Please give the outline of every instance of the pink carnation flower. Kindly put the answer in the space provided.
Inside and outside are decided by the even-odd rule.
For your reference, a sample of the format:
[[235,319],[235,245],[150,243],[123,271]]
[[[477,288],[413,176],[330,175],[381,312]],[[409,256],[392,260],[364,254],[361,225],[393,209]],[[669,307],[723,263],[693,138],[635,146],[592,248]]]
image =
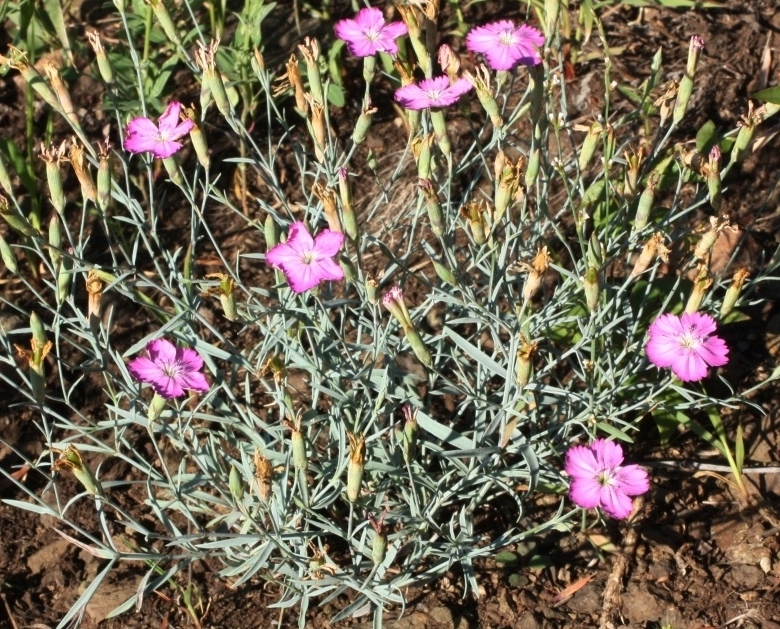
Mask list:
[[450,86],[450,80],[446,75],[423,80],[418,84],[410,84],[396,90],[393,98],[406,108],[416,110],[428,108],[446,107],[454,103],[464,94],[473,88],[472,84],[464,78],[459,78]]
[[566,453],[565,470],[572,478],[569,494],[571,500],[580,507],[587,509],[601,507],[605,513],[617,519],[624,519],[632,513],[633,505],[630,496],[641,495],[649,490],[649,481],[646,471],[636,465],[621,465],[623,458],[622,446],[612,441],[599,439],[589,446],[573,446]]
[[302,293],[316,286],[323,280],[340,280],[344,278],[344,271],[332,258],[339,252],[344,240],[344,234],[324,229],[314,240],[303,222],[297,220],[289,229],[287,242],[276,245],[266,255],[266,260],[270,265],[283,271],[292,290],[297,293]]
[[205,392],[209,390],[209,385],[204,375],[200,371],[203,366],[203,358],[193,349],[178,347],[166,339],[158,339],[148,342],[145,349],[147,356],[140,356],[132,360],[128,365],[128,371],[136,380],[150,384],[156,393],[165,398],[170,399],[183,396],[186,390]]
[[510,70],[519,64],[530,66],[539,64],[542,60],[538,49],[544,45],[545,39],[541,31],[526,25],[516,27],[511,20],[502,20],[472,29],[466,37],[466,45],[469,50],[484,54],[488,65],[495,70]]
[[364,8],[357,13],[354,19],[346,19],[338,21],[334,26],[334,30],[337,37],[346,42],[349,52],[357,57],[369,57],[379,52],[383,52],[393,55],[398,55],[398,48],[395,39],[407,34],[407,26],[402,22],[392,22],[386,24],[381,10],[374,8]]
[[710,315],[699,313],[686,313],[679,317],[673,314],[665,314],[658,317],[651,325],[648,331],[649,337],[645,350],[650,361],[659,368],[670,368],[675,375],[684,382],[702,380],[707,374],[709,366],[715,367],[728,364],[728,348],[724,340],[717,336],[712,335],[716,329],[716,323]]
[[168,158],[180,150],[183,145],[178,140],[187,135],[194,126],[193,121],[189,120],[179,121],[181,103],[173,101],[167,107],[165,111],[160,117],[157,125],[149,119],[144,117],[135,118],[128,123],[124,146],[125,150],[133,153],[150,152],[157,158]]

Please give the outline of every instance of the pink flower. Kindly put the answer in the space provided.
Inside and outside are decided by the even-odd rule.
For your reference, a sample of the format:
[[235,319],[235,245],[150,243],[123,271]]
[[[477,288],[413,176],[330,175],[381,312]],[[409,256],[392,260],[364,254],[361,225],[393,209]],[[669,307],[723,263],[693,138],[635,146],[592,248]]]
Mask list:
[[283,271],[290,286],[295,293],[302,293],[314,287],[324,280],[340,280],[344,278],[344,271],[332,258],[339,252],[344,240],[344,234],[324,229],[314,240],[303,222],[297,221],[290,226],[287,242],[276,245],[266,255],[266,260],[270,265]]
[[675,375],[684,382],[702,380],[707,374],[708,366],[722,366],[728,362],[728,348],[724,340],[717,336],[711,336],[717,327],[714,320],[710,315],[699,313],[684,313],[681,318],[673,314],[665,314],[658,317],[649,327],[649,340],[645,348],[649,360],[659,368],[670,368]]
[[407,26],[402,22],[393,22],[386,24],[381,10],[374,8],[364,8],[357,13],[354,19],[346,19],[338,21],[334,26],[334,30],[337,37],[346,42],[350,53],[359,57],[369,57],[379,52],[383,52],[393,55],[398,55],[398,48],[395,39],[407,34]]
[[140,356],[132,360],[128,365],[129,372],[137,381],[149,383],[157,394],[168,399],[180,397],[185,394],[185,389],[201,392],[209,391],[209,385],[205,377],[200,371],[203,366],[203,358],[194,350],[176,346],[166,339],[156,339],[146,344],[146,356]]
[[135,118],[128,123],[124,146],[125,150],[133,153],[150,152],[157,158],[168,158],[180,150],[183,145],[178,140],[188,134],[194,126],[193,120],[186,120],[179,122],[181,103],[173,101],[168,106],[155,125],[150,119],[143,117]]
[[566,453],[565,470],[572,478],[569,494],[571,500],[578,506],[588,509],[600,506],[607,514],[617,519],[629,517],[633,507],[631,497],[648,492],[649,484],[647,473],[636,465],[621,465],[623,458],[622,446],[612,441],[599,439],[589,446],[573,446]]
[[421,80],[419,84],[410,84],[396,90],[393,98],[406,108],[416,110],[434,107],[445,107],[454,103],[464,94],[474,87],[464,78],[459,78],[451,85],[448,76],[440,76],[430,79]]
[[511,20],[501,20],[471,30],[468,34],[466,40],[467,47],[470,51],[483,53],[489,66],[496,70],[510,70],[519,64],[530,66],[539,64],[541,60],[538,48],[544,45],[545,39],[541,31],[526,25],[516,27]]

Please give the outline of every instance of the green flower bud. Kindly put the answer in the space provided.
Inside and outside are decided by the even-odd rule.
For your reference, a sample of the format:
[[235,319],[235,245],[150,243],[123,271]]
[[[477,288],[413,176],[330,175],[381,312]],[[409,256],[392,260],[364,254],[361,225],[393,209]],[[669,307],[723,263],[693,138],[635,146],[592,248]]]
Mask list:
[[720,164],[721,152],[718,146],[714,145],[710,151],[708,163],[706,168],[707,172],[707,181],[708,191],[710,199],[710,203],[716,211],[720,210],[722,203],[722,185],[720,173]]
[[151,431],[152,424],[161,416],[167,402],[166,399],[157,393],[155,393],[151,401],[147,412],[148,426]]
[[357,145],[361,144],[365,139],[372,123],[373,117],[378,110],[377,108],[373,106],[370,97],[366,96],[366,101],[354,129],[352,137],[353,142]]
[[379,285],[377,279],[370,274],[368,274],[365,281],[366,294],[368,302],[374,305],[379,304]]
[[[216,55],[219,44],[219,39],[214,39],[207,46],[199,42],[199,47],[195,54],[195,59],[196,63],[202,71],[202,87],[206,89],[216,104],[217,108],[224,117],[228,120],[232,120],[232,107],[226,91],[222,76],[216,64]],[[201,98],[203,101],[203,92]]]
[[99,74],[108,87],[113,87],[114,81],[114,74],[108,58],[97,31],[87,31],[87,37],[95,53]]
[[584,171],[589,164],[601,139],[603,128],[601,124],[597,122],[593,122],[588,129],[586,136],[583,142],[578,161],[580,171]]
[[342,205],[342,222],[344,231],[349,238],[355,242],[358,238],[358,227],[356,214],[352,202],[352,192],[348,176],[348,169],[341,167],[338,172],[338,181],[340,197]]
[[533,357],[538,349],[538,344],[529,342],[526,336],[521,334],[519,347],[516,356],[516,380],[517,386],[521,389],[527,385],[529,381],[533,364]]
[[443,111],[439,110],[430,110],[430,117],[434,131],[436,141],[440,149],[445,156],[451,155],[451,143],[448,135],[445,116]]
[[395,426],[395,437],[402,451],[406,463],[410,465],[416,456],[419,430],[419,425],[417,421],[417,416],[418,410],[414,407],[408,404],[403,404],[402,409],[404,417],[404,421]]
[[182,188],[184,184],[184,180],[178,160],[174,154],[172,156],[162,159],[163,164],[168,174],[171,182]]
[[40,157],[45,163],[47,181],[51,202],[58,214],[63,215],[66,201],[63,189],[59,162],[64,160],[67,147],[67,143],[63,142],[56,150],[54,147],[48,147],[41,142],[41,148]]
[[483,63],[477,66],[475,75],[467,71],[463,71],[463,77],[467,79],[475,89],[479,100],[481,104],[490,118],[493,125],[497,128],[503,127],[504,122],[497,103],[491,91],[490,84],[490,73],[488,69]]
[[531,151],[525,175],[525,187],[529,188],[534,184],[540,168],[541,152],[538,148]]
[[445,230],[443,214],[433,182],[429,179],[419,179],[419,187],[424,198],[427,211],[431,225],[431,229],[436,236],[442,237]]
[[237,502],[241,502],[244,496],[244,489],[243,480],[238,470],[235,466],[231,465],[229,475],[229,486],[233,499]]
[[306,37],[303,44],[299,44],[298,47],[304,58],[307,69],[307,75],[309,83],[309,88],[314,101],[320,105],[324,105],[325,101],[321,75],[319,65],[320,48],[317,40],[310,37]]
[[356,435],[347,431],[347,436],[349,440],[349,448],[350,450],[347,474],[347,495],[350,502],[356,503],[360,495],[362,480],[364,472],[366,448],[365,447],[365,439],[362,433]]
[[679,85],[677,96],[673,111],[673,122],[675,125],[679,123],[685,115],[689,101],[693,91],[694,77],[704,45],[704,40],[699,36],[695,35],[691,37],[685,74],[682,78]]
[[582,279],[587,305],[591,311],[595,311],[598,307],[600,292],[600,281],[598,271],[595,267],[589,266],[584,277]]
[[650,214],[654,204],[655,196],[655,192],[659,179],[658,175],[651,174],[648,179],[648,183],[639,198],[637,208],[637,212],[635,218],[633,232],[635,233],[641,231],[647,226]]
[[305,441],[302,428],[301,418],[299,414],[294,421],[285,419],[283,423],[287,428],[291,430],[291,444],[294,467],[300,472],[305,472],[308,468],[308,459]]
[[18,271],[18,266],[16,257],[12,249],[6,240],[0,234],[0,255],[6,267],[12,274],[16,275]]
[[380,516],[379,520],[375,519],[373,515],[369,513],[367,517],[371,526],[374,531],[374,538],[372,544],[372,560],[377,565],[381,564],[384,560],[386,556],[387,544],[388,543],[386,527],[384,525],[384,520],[387,513],[385,509]]
[[434,140],[434,134],[431,134],[415,137],[412,143],[412,151],[416,159],[418,170],[418,177],[421,179],[430,179],[431,173],[432,160],[431,147]]
[[111,155],[110,151],[111,145],[107,140],[103,143],[98,143],[98,158],[99,162],[97,174],[97,204],[100,210],[104,212],[108,209],[111,196],[111,178],[112,180],[110,161]]
[[169,40],[177,46],[181,46],[182,42],[177,29],[163,0],[146,0],[151,7],[159,23]]
[[433,265],[436,273],[440,279],[446,283],[456,287],[458,286],[458,280],[454,273],[444,265],[437,261],[433,260]]

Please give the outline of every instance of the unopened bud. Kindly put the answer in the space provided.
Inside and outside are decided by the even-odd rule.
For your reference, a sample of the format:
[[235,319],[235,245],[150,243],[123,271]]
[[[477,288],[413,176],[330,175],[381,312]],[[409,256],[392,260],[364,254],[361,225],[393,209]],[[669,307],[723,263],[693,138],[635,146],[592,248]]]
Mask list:
[[338,179],[339,193],[342,205],[342,220],[344,231],[351,240],[356,241],[358,237],[358,227],[356,214],[353,205],[352,191],[347,169],[342,167],[338,171]]
[[436,141],[440,149],[445,156],[449,156],[451,153],[451,143],[448,134],[444,112],[440,110],[430,110],[430,117],[434,131]]
[[602,125],[597,122],[593,122],[588,129],[586,136],[583,142],[578,161],[580,171],[585,171],[592,158],[600,141],[603,130]]
[[704,47],[704,40],[699,36],[695,35],[691,37],[689,46],[687,63],[685,73],[680,82],[676,101],[674,106],[672,119],[674,124],[678,124],[685,115],[690,98],[692,94],[695,74],[702,51]]
[[105,142],[97,144],[98,161],[97,182],[97,204],[101,211],[105,212],[108,209],[111,196],[111,168],[110,161],[111,153],[110,151],[111,145],[107,139]]
[[[195,60],[202,73],[202,87],[206,92],[206,96],[202,93],[202,107],[205,111],[204,99],[208,102],[208,98],[213,98],[217,108],[227,121],[232,119],[232,107],[226,91],[223,79],[216,62],[216,56],[220,41],[219,38],[210,41],[208,45],[198,42],[198,48],[195,53]],[[158,0],[161,4],[163,0]]]
[[193,124],[189,134],[199,162],[204,169],[209,169],[210,165],[210,158],[208,146],[203,130],[198,121],[198,117],[196,111],[193,106],[183,108],[183,115],[186,120],[190,120]]
[[419,179],[419,187],[424,197],[426,208],[431,225],[431,229],[436,236],[441,237],[443,236],[445,229],[443,214],[433,182],[429,179]]
[[300,472],[308,470],[308,459],[304,437],[302,430],[302,423],[299,415],[294,421],[284,420],[284,425],[291,430],[291,442],[293,461],[294,467]]
[[439,65],[449,78],[452,83],[459,77],[459,75],[461,64],[458,54],[447,44],[443,44],[439,47],[437,57]]
[[600,282],[598,270],[594,266],[589,266],[584,277],[582,279],[583,286],[586,298],[587,307],[592,311],[594,311],[598,308],[600,292]]
[[102,44],[98,31],[87,31],[87,37],[95,53],[98,70],[103,80],[107,86],[112,87],[114,83],[114,74],[105,50]]
[[177,46],[182,46],[182,41],[169,12],[165,4],[164,0],[146,0],[152,9],[157,20],[169,40]]
[[468,71],[464,71],[463,75],[475,89],[479,100],[481,104],[490,118],[493,125],[498,128],[502,127],[504,123],[497,103],[492,93],[490,85],[490,72],[484,64],[480,64],[475,70],[476,74],[472,74]]
[[720,164],[721,152],[718,146],[714,145],[710,152],[707,167],[707,181],[708,191],[710,199],[710,203],[716,211],[720,210],[722,203],[722,185],[720,173]]
[[640,196],[638,202],[633,231],[638,232],[642,230],[647,226],[650,214],[654,204],[655,196],[655,192],[659,179],[657,175],[651,174],[648,178],[648,183]]
[[163,164],[171,182],[180,187],[183,187],[184,183],[184,179],[177,156],[173,155],[162,159]]
[[371,98],[367,96],[365,105],[362,110],[354,129],[352,137],[353,142],[359,145],[365,140],[367,133],[370,128],[374,114],[379,110],[372,105]]
[[448,268],[446,266],[435,260],[433,262],[434,269],[437,275],[441,280],[450,285],[456,287],[458,286],[458,280],[455,274]]
[[58,148],[41,143],[41,148],[40,157],[45,163],[46,174],[51,203],[59,215],[63,214],[66,203],[66,199],[63,189],[59,162],[64,160],[67,149],[67,142],[63,142]]
[[516,356],[516,381],[519,388],[525,387],[529,382],[533,364],[533,358],[538,348],[538,343],[529,341],[526,336],[521,334],[519,347]]
[[320,48],[317,40],[310,37],[306,37],[303,44],[299,44],[298,48],[303,56],[306,65],[310,91],[315,102],[322,106],[325,102],[321,76],[319,66],[319,60]]
[[0,256],[9,272],[16,275],[18,271],[18,266],[16,257],[8,242],[0,234]]
[[410,465],[416,456],[419,430],[419,425],[417,421],[417,417],[418,409],[408,404],[404,404],[402,410],[404,417],[404,421],[397,424],[394,430],[396,439],[400,447],[406,463]]
[[371,526],[374,531],[374,538],[372,544],[372,559],[375,565],[381,564],[385,559],[388,541],[386,528],[384,524],[384,520],[387,513],[385,509],[380,516],[379,520],[376,520],[373,515],[369,513],[367,517]]
[[243,480],[239,471],[234,465],[231,465],[229,475],[229,486],[232,497],[237,503],[242,501],[244,496],[244,487]]
[[421,179],[430,179],[431,175],[432,159],[431,149],[434,139],[434,133],[415,137],[412,143],[412,151],[416,159],[418,171],[418,177]]

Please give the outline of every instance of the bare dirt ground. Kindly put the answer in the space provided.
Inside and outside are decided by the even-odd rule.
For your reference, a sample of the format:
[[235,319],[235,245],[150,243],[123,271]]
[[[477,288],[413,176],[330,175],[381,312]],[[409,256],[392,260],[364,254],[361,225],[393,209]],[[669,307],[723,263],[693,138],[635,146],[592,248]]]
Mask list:
[[[385,623],[387,627],[434,629],[470,628],[561,629],[604,626],[643,628],[657,627],[664,614],[676,613],[673,629],[720,627],[780,629],[780,477],[772,474],[751,474],[752,504],[740,504],[719,480],[695,474],[689,463],[696,461],[722,462],[698,440],[685,433],[662,448],[649,422],[642,441],[630,454],[632,460],[651,466],[653,485],[637,518],[630,524],[611,523],[606,528],[573,535],[552,535],[536,540],[533,548],[516,548],[517,562],[486,560],[479,565],[480,597],[464,596],[458,571],[426,587],[407,592],[409,605],[399,620],[400,610],[388,610]],[[772,0],[726,2],[723,10],[676,12],[668,9],[615,6],[602,11],[610,44],[624,48],[613,60],[619,82],[636,86],[648,75],[651,55],[662,46],[667,76],[679,77],[684,69],[688,38],[696,33],[707,42],[697,77],[697,90],[680,138],[689,139],[709,119],[720,129],[731,129],[747,110],[748,96],[762,85],[779,83],[780,7]],[[104,564],[59,536],[51,521],[0,503],[0,626],[14,629],[54,627]],[[752,252],[771,251],[780,243],[778,197],[774,188],[780,172],[780,153],[772,136],[766,145],[735,168],[726,180],[725,211],[750,233]],[[297,613],[268,609],[277,592],[258,583],[235,589],[212,575],[220,566],[203,563],[180,580],[195,583],[204,628],[297,627]],[[780,346],[780,288],[769,283],[761,290],[765,303],[748,314],[751,320],[730,326],[723,331],[733,351],[729,379],[740,386],[762,379],[775,367]],[[780,459],[777,390],[764,390],[755,401],[766,411],[733,413],[729,421],[742,420],[747,436],[746,466],[771,466]],[[140,609],[100,624],[108,629],[194,626],[173,588],[146,597]],[[1,391],[6,410],[0,411],[0,433],[5,441],[34,459],[44,447],[15,391]],[[134,593],[145,566],[124,565],[115,571],[94,597],[81,623],[94,628],[106,613]],[[18,84],[7,75],[0,80],[0,133],[10,137],[24,128]],[[598,60],[574,65],[569,89],[583,119],[593,115],[588,98],[589,82]],[[377,151],[392,151],[402,141],[389,106],[372,130]],[[307,612],[307,627],[331,628],[330,619],[346,600],[338,600]],[[247,231],[228,213],[223,224],[225,242],[246,246]],[[609,598],[616,611],[609,626],[603,623],[604,593],[616,575],[623,596]],[[295,41],[288,35],[276,42],[278,55],[268,54],[269,63],[282,63]],[[10,472],[20,463],[11,450],[0,446],[0,465]],[[11,483],[0,481],[0,499],[24,499]],[[46,490],[40,476],[30,473],[23,480],[38,493]],[[487,17],[507,14],[488,1],[478,9]],[[341,627],[371,627],[369,617],[346,620]],[[0,289],[10,296],[13,288],[0,270]],[[769,135],[777,121],[771,118],[758,132]],[[330,37],[328,28],[309,25],[323,39]],[[524,558],[532,554],[545,560],[530,566]],[[626,570],[619,576],[614,568],[622,562]],[[483,523],[485,534],[499,533]],[[78,503],[70,514],[78,520]],[[354,112],[343,113],[345,125]]]

